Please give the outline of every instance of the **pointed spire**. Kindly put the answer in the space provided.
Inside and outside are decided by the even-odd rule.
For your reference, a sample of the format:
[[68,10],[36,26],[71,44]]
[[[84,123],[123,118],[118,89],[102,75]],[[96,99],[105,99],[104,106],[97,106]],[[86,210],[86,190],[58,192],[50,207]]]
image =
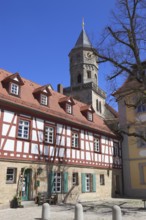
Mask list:
[[90,47],[91,49],[92,46],[90,41],[86,33],[84,28],[85,24],[84,21],[84,17],[82,20],[82,30],[77,41],[75,45],[75,48],[82,47]]

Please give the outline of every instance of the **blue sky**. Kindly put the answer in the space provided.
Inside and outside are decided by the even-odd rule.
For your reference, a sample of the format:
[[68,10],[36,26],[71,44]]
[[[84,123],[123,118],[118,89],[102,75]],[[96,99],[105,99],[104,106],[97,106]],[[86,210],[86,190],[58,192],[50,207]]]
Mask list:
[[[42,85],[50,83],[56,91],[57,87],[57,83],[61,83],[65,87],[70,86],[69,62],[68,55],[70,51],[74,46],[82,28],[81,24],[82,22],[82,17],[84,17],[85,23],[85,29],[93,45],[96,45],[97,40],[99,40],[102,30],[108,23],[110,19],[110,13],[111,9],[114,9],[114,4],[116,0],[40,0],[0,0],[0,68],[2,68],[13,73],[19,72],[21,76]],[[104,79],[108,70],[106,66],[99,66],[99,86],[109,94],[109,83]]]

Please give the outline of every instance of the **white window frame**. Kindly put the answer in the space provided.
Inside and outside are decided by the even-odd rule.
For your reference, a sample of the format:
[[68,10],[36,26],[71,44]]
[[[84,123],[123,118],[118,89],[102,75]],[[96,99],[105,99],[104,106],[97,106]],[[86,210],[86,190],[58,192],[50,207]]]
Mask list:
[[54,142],[54,127],[47,125],[45,127],[45,142],[51,144],[55,143]]
[[100,138],[98,137],[94,137],[94,151],[96,152],[100,152]]
[[6,183],[15,183],[16,181],[16,171],[17,169],[16,168],[8,167],[6,173]]
[[47,95],[43,94],[41,94],[40,97],[40,103],[43,105],[47,106],[48,102],[48,98]]
[[[141,101],[141,105],[140,103],[137,108],[137,113],[139,113],[146,112],[146,102],[142,103]],[[145,101],[146,101],[146,100],[145,99]]]
[[93,121],[93,114],[91,112],[87,112],[87,118],[89,121]]
[[62,173],[56,173],[58,172],[54,173],[53,187],[53,193],[61,193],[62,183]]
[[[142,136],[142,137],[137,137],[137,140],[138,140],[138,147],[143,148],[143,147],[146,148],[146,141],[144,139],[146,139],[146,128],[143,127],[143,128],[142,127],[137,131],[138,135]],[[142,137],[144,137],[142,138]],[[143,138],[145,138],[143,139]]]
[[79,148],[79,133],[78,132],[74,132],[73,130],[72,135],[72,147],[77,148]]
[[78,185],[78,174],[79,173],[75,172],[73,173],[72,174],[72,184],[73,186]]
[[10,92],[11,94],[18,95],[19,93],[19,85],[15,83],[11,83],[10,88]]
[[66,103],[66,111],[68,114],[72,114],[72,105],[68,103]]
[[90,192],[91,190],[91,175],[90,174],[86,174],[85,177],[85,190],[86,192]]
[[26,120],[21,119],[19,120],[18,129],[18,135],[16,135],[20,138],[27,139],[29,139],[29,134],[30,126],[30,122]]
[[113,156],[118,156],[119,154],[119,143],[114,141],[113,144]]
[[100,185],[105,185],[105,178],[104,174],[100,174]]

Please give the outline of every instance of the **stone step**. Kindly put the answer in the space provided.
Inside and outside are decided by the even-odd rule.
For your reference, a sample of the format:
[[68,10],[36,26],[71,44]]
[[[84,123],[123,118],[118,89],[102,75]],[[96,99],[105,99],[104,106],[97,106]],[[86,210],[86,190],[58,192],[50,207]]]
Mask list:
[[34,201],[22,201],[21,204],[23,207],[31,207],[38,206],[37,203],[36,205]]

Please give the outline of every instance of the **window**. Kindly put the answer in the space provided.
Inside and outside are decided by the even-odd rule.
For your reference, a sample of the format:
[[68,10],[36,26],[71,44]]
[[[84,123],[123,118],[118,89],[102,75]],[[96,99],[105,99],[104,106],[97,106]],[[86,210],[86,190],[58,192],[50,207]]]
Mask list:
[[87,71],[87,77],[88,79],[91,78],[91,71]]
[[93,121],[93,114],[91,112],[87,112],[87,118],[89,121]]
[[30,125],[29,121],[21,120],[19,120],[18,131],[18,137],[21,138],[28,139],[29,137],[29,129]]
[[14,168],[7,168],[6,177],[6,183],[16,183],[16,170],[18,169]]
[[47,105],[48,103],[48,97],[46,95],[42,94],[40,96],[40,103],[43,105]]
[[72,132],[72,147],[77,148],[79,147],[79,136],[78,132]]
[[146,112],[146,98],[144,98],[144,101],[143,99],[139,105],[138,104],[137,111],[138,113],[142,112]]
[[79,83],[83,82],[82,81],[82,77],[81,74],[78,74],[77,81]]
[[86,174],[85,179],[85,186],[86,192],[90,192],[91,185],[90,178],[91,178],[90,174]]
[[82,182],[82,191],[83,193],[88,192],[96,192],[96,176],[95,174],[83,173],[81,174]]
[[75,185],[73,186],[78,185],[78,173],[73,173],[72,176],[72,184]]
[[68,114],[72,114],[72,108],[71,104],[66,103],[66,111]]
[[119,154],[119,143],[117,142],[113,142],[113,154],[114,156],[118,156]]
[[101,113],[102,113],[102,109],[101,100],[100,102],[97,98],[96,103],[96,110]]
[[19,85],[15,84],[16,83],[11,83],[10,86],[10,93],[16,95],[20,94],[19,93]]
[[105,183],[104,174],[100,174],[100,185],[105,185]]
[[60,193],[61,191],[61,182],[62,178],[60,177],[62,177],[61,173],[54,173],[54,177],[53,186],[53,193]]
[[99,109],[98,98],[96,101],[96,109],[98,112]]
[[95,137],[94,140],[94,151],[96,152],[100,152],[100,139],[97,137]]
[[49,126],[45,126],[45,141],[46,143],[50,143],[50,144],[54,143],[54,128]]
[[141,129],[143,128],[139,129],[138,128],[137,135],[138,133],[139,137],[137,137],[138,147],[146,147],[146,129],[145,128]]

